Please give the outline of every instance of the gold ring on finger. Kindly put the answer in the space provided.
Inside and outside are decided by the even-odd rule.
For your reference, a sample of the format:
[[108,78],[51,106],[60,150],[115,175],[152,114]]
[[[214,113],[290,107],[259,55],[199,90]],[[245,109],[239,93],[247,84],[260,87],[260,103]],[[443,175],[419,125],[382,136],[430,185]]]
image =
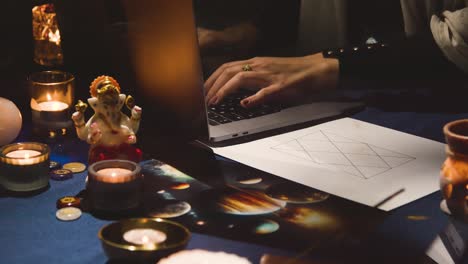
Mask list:
[[242,71],[252,71],[253,70],[250,64],[246,64],[242,67]]

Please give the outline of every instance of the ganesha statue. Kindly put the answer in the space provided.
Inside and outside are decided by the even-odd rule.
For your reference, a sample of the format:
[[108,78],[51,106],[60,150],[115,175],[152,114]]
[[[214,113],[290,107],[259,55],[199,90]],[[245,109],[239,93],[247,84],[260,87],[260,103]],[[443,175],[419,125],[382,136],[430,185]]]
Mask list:
[[[119,84],[114,78],[107,76],[100,76],[93,81],[90,86],[90,90],[91,98],[88,99],[88,103],[94,111],[94,114],[86,123],[84,115],[88,105],[80,101],[75,105],[76,111],[71,117],[75,125],[77,135],[80,139],[89,143],[90,147],[88,160],[89,164],[102,160],[113,159],[123,159],[137,162],[141,161],[142,155],[141,150],[132,145],[137,141],[136,134],[139,128],[142,109],[136,105],[132,96],[127,96],[121,93]],[[129,117],[121,111],[124,104],[131,112],[131,116]]]

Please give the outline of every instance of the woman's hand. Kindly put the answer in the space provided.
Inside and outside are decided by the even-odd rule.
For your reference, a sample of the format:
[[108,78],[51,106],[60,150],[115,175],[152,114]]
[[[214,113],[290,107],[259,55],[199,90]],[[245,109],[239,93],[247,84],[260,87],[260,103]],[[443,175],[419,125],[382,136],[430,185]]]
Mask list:
[[302,97],[313,92],[337,87],[339,68],[337,59],[324,58],[320,52],[309,56],[286,58],[259,57],[243,61],[237,61],[224,64],[220,67],[209,77],[205,83],[205,88],[207,92],[206,99],[207,103],[212,105],[221,102],[225,96],[241,88],[256,88],[260,90],[257,93],[241,101],[241,105],[247,108],[256,106],[263,103],[273,101],[291,101]]

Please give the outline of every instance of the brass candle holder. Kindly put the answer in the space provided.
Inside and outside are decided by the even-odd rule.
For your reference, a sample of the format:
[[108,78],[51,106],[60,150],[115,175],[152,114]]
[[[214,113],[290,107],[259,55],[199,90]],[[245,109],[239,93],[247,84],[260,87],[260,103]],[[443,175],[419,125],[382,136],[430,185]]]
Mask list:
[[154,263],[159,259],[185,248],[190,239],[191,235],[190,231],[181,224],[168,220],[157,218],[136,218],[132,219],[126,219],[109,224],[100,229],[98,236],[101,241],[102,246],[109,259],[119,261],[125,261],[125,263]]

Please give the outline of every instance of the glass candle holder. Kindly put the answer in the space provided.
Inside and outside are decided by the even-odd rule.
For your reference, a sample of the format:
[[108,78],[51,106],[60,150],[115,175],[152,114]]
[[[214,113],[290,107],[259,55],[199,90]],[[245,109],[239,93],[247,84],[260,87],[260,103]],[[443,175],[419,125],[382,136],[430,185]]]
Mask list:
[[57,16],[54,4],[49,3],[43,5],[32,7],[32,27],[34,43],[34,61],[40,65],[49,66],[57,66],[63,64],[63,54],[61,44],[61,39],[60,32],[57,21]]
[[133,209],[139,207],[142,193],[143,183],[143,178],[141,172],[141,168],[138,164],[131,161],[123,160],[105,160],[94,163],[88,167],[88,180],[87,187],[91,208],[96,211],[124,211]]
[[48,146],[42,143],[30,142],[26,142],[22,143],[16,143],[4,146],[0,150],[0,183],[8,190],[19,192],[23,192],[39,190],[48,186],[49,180],[49,160],[50,150]]
[[33,131],[36,135],[54,138],[58,136],[64,136],[68,134],[73,125],[70,119],[71,113],[71,106],[73,102],[74,86],[74,76],[70,73],[59,71],[44,71],[31,74],[28,78],[31,97],[31,103]]

